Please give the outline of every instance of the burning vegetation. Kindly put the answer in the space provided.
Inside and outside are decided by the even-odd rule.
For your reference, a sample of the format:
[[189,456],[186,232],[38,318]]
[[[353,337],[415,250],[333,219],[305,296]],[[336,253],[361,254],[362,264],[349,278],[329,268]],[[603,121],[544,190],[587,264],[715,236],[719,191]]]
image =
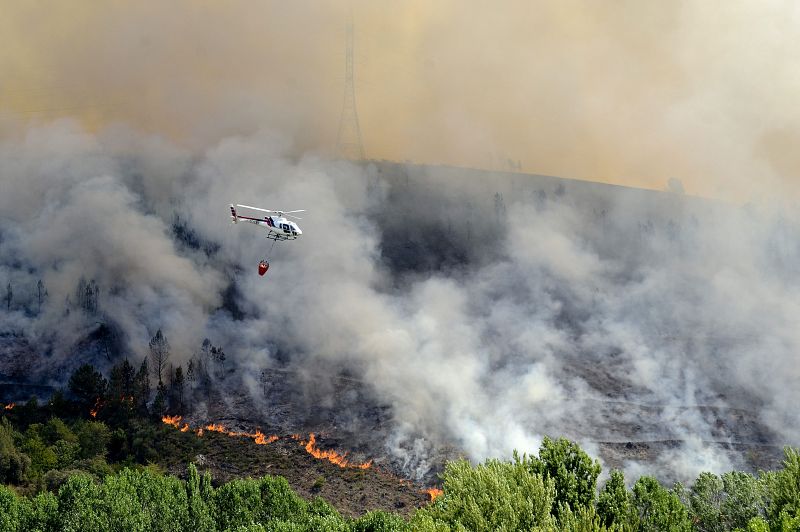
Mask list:
[[[297,441],[305,449],[307,453],[318,459],[326,460],[342,468],[367,469],[372,467],[373,461],[358,463],[351,462],[347,457],[347,453],[340,453],[334,450],[323,450],[318,448],[316,444],[316,437],[314,433],[310,433],[308,440],[303,440],[299,434],[291,434],[288,438]],[[266,435],[258,429],[254,432],[234,431],[228,429],[220,424],[210,423],[194,430],[198,437],[202,436],[205,431],[216,432],[232,437],[242,437],[251,439],[258,445],[266,445],[277,441],[281,438],[276,435]],[[182,432],[192,431],[188,423],[182,423],[182,416],[177,415],[173,416],[162,416],[162,422],[174,427]]]
[[443,490],[442,490],[438,488],[429,488],[424,491],[430,496],[431,503],[432,502],[436,500],[436,498],[437,498],[443,494]]

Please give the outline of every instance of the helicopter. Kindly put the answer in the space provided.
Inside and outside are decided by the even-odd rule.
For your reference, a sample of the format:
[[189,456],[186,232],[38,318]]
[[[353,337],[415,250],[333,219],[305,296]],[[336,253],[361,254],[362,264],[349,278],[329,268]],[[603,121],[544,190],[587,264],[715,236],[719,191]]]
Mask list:
[[[301,218],[293,215],[293,213],[302,212],[306,210],[279,211],[238,204],[236,205],[230,204],[230,210],[232,223],[237,224],[240,219],[268,229],[267,239],[273,240],[273,247],[276,241],[282,241],[295,240],[302,235],[302,231],[296,223],[287,219],[289,217],[300,220]],[[274,213],[276,216],[263,216],[259,217],[251,216],[245,216],[238,214],[237,207],[267,213]],[[269,268],[269,263],[265,258],[259,262],[259,275],[263,276]]]

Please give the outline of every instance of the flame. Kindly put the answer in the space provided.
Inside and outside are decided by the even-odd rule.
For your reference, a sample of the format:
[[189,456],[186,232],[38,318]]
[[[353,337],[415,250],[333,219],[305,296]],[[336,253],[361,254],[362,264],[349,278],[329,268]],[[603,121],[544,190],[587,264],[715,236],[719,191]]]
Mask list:
[[372,460],[361,464],[352,464],[346,459],[347,453],[341,454],[333,450],[322,450],[316,447],[316,439],[314,433],[310,433],[308,442],[300,442],[304,447],[307,452],[316,458],[321,459],[325,459],[337,465],[342,468],[351,467],[361,469],[369,469],[372,465]]
[[[266,445],[275,442],[280,438],[276,435],[272,435],[268,436],[259,430],[257,430],[253,433],[232,431],[219,424],[210,423],[195,430],[198,437],[202,437],[205,431],[221,433],[233,437],[244,437],[253,439],[256,444],[261,445]],[[162,416],[162,422],[178,429],[182,432],[187,432],[191,430],[189,424],[184,422],[181,427],[182,416]]]
[[15,403],[9,403],[4,406],[4,410],[11,410],[15,407]]
[[266,445],[274,442],[279,439],[277,435],[266,436],[257,429],[254,435],[254,442],[259,445]]
[[96,418],[99,411],[102,405],[102,401],[100,397],[98,397],[95,402],[95,403],[94,407],[90,410],[90,415],[92,418]]
[[179,425],[182,418],[182,416],[176,416],[178,415],[174,416],[164,416],[162,417],[162,421],[163,423],[171,425],[179,429]]
[[205,426],[204,428],[209,431],[216,432],[233,435],[228,431],[221,425],[212,423]]
[[435,501],[439,496],[443,495],[443,490],[442,490],[438,488],[433,487],[425,490],[425,491],[430,497],[431,502]]
[[163,416],[161,421],[167,424],[173,426],[178,429],[182,432],[186,432],[190,430],[188,423],[184,423],[181,427],[180,423],[182,419],[182,416],[177,415],[173,416]]

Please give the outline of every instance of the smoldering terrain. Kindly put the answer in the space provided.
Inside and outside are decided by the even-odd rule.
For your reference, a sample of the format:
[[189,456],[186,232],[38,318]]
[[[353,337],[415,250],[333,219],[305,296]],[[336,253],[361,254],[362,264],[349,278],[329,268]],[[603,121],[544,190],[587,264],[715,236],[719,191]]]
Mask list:
[[[148,341],[160,328],[170,341],[172,365],[200,356],[203,339],[224,347],[228,359],[215,377],[214,393],[197,400],[192,419],[262,427],[274,433],[321,432],[328,443],[415,479],[430,479],[446,458],[463,455],[475,460],[537,450],[543,435],[573,438],[607,465],[666,478],[691,479],[701,470],[753,469],[771,465],[783,445],[798,445],[798,276],[800,232],[795,214],[769,205],[739,206],[667,192],[655,192],[548,177],[374,161],[357,164],[296,153],[288,139],[273,131],[227,137],[203,151],[188,151],[163,139],[115,126],[91,134],[67,119],[33,128],[0,144],[0,277],[3,299],[0,314],[0,400],[15,400],[63,386],[71,370],[88,361],[103,369],[127,356],[135,363],[147,355]],[[301,239],[271,247],[260,227],[231,225],[226,204],[240,202],[275,209],[306,209]],[[268,252],[272,266],[264,278],[257,276],[256,265]]]

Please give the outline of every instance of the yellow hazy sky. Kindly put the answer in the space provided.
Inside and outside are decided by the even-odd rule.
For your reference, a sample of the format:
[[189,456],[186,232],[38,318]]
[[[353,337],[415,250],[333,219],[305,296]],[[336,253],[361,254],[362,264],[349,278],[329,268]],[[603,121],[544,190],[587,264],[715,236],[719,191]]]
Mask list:
[[0,134],[13,135],[27,123],[74,115],[93,128],[118,121],[199,149],[228,135],[268,128],[286,133],[296,152],[308,150],[333,153],[344,92],[345,23],[351,9],[355,26],[356,98],[366,154],[373,158],[503,169],[509,160],[521,163],[523,171],[662,189],[670,178],[680,179],[688,193],[738,199],[796,191],[800,166],[800,112],[796,109],[800,85],[800,5],[793,1],[757,0],[646,2],[642,1],[514,0],[491,2],[475,0],[320,2],[176,0],[170,1],[6,0],[0,20]]

